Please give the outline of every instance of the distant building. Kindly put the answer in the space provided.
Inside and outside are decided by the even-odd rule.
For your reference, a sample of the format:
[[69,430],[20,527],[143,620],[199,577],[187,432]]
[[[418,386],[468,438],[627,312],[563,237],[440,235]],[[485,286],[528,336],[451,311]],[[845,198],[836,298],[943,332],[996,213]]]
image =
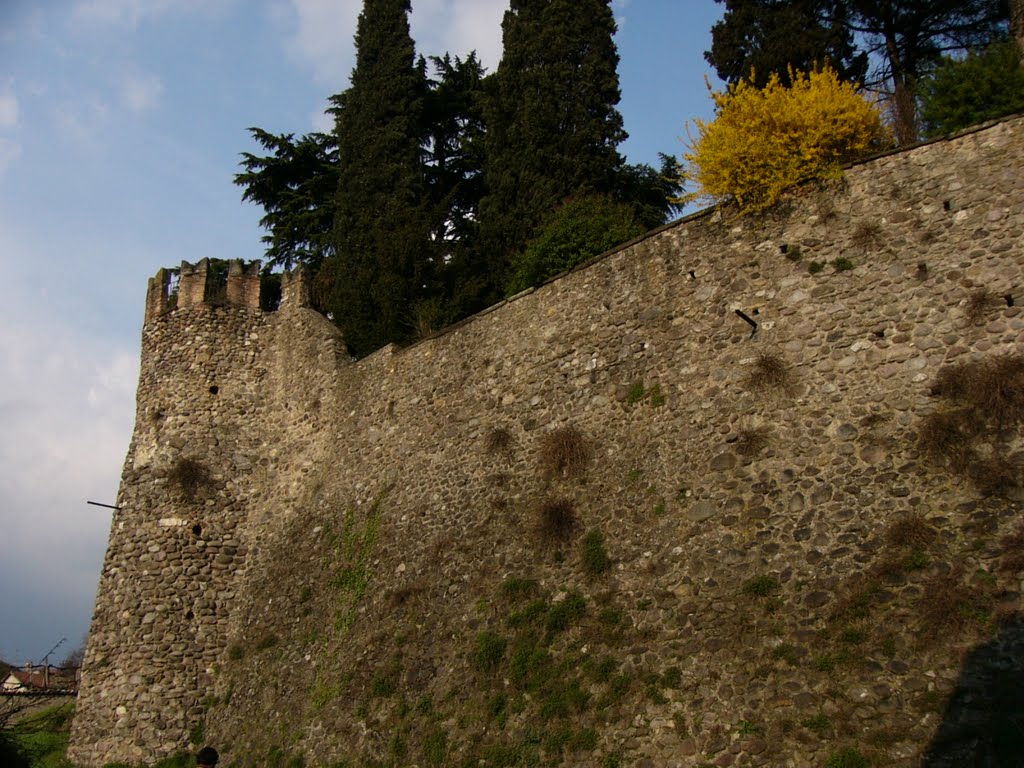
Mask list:
[[36,666],[28,662],[24,668],[11,668],[0,684],[0,693],[7,694],[63,694],[72,693],[77,690],[77,669],[67,669],[49,665]]

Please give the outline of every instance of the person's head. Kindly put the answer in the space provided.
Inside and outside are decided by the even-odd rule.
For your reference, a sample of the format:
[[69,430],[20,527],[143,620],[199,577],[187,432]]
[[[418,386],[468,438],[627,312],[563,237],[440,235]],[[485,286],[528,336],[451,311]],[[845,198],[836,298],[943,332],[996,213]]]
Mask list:
[[199,751],[197,755],[197,766],[212,768],[218,763],[219,756],[216,750],[210,746],[206,746]]

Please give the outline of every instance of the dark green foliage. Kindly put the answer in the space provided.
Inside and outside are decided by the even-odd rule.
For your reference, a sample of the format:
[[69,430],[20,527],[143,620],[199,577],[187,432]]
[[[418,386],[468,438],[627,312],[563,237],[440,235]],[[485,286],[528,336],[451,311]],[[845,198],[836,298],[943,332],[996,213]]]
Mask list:
[[31,764],[29,760],[18,748],[16,743],[7,732],[0,732],[0,762],[9,768],[30,768]]
[[582,559],[584,569],[590,576],[598,576],[608,571],[611,567],[611,562],[604,545],[604,537],[600,530],[595,529],[588,532],[583,540]]
[[501,590],[503,596],[511,600],[520,600],[529,597],[536,597],[540,591],[539,583],[535,579],[515,578],[510,578],[502,583]]
[[712,48],[703,54],[721,79],[731,83],[750,78],[759,89],[764,87],[772,73],[777,73],[784,84],[790,85],[789,68],[806,71],[827,61],[844,81],[863,82],[867,71],[867,54],[856,51],[852,31],[846,23],[843,3],[832,0],[715,0],[726,6],[723,18],[712,27]]
[[512,259],[512,274],[506,292],[510,295],[539,284],[552,277],[617,246],[643,233],[646,228],[637,221],[633,206],[599,196],[588,196],[569,200],[550,214],[535,236],[527,245],[524,251]]
[[[59,704],[35,712],[23,711],[16,722],[5,718],[0,729],[0,762],[5,768],[54,767],[69,765],[63,757],[67,747],[71,719],[73,712],[73,704]],[[6,702],[5,714],[8,718],[20,705],[13,701]],[[40,698],[30,697],[35,704],[39,704]]]
[[480,293],[487,280],[485,265],[477,256],[478,209],[483,190],[484,123],[483,118],[484,68],[472,52],[464,59],[447,55],[430,59],[434,72],[426,98],[424,111],[426,171],[430,202],[431,240],[431,262],[435,268],[434,283],[427,298],[418,304],[416,310],[417,331],[421,336],[482,308]]
[[434,730],[424,739],[423,750],[424,763],[428,766],[443,766],[448,750],[448,738],[446,733],[440,730]]
[[860,753],[857,749],[851,747],[848,747],[832,752],[829,756],[825,764],[827,768],[868,768],[871,764],[869,760]]
[[478,634],[473,658],[474,666],[482,672],[491,672],[497,668],[503,657],[507,643],[505,639],[493,631],[483,631]]
[[845,0],[844,5],[848,6],[851,28],[858,32],[864,42],[864,48],[881,62],[872,80],[890,94],[895,132],[898,142],[902,144],[916,140],[919,127],[916,112],[916,98],[919,80],[946,54],[987,44],[1003,34],[1008,20],[1008,7],[1005,0],[930,0],[926,3],[897,0]]
[[1014,42],[998,42],[978,51],[970,51],[964,58],[944,57],[938,67],[921,82],[921,116],[925,135],[935,136],[959,130],[974,124],[1024,110],[1024,69],[1021,65],[1021,53]]
[[564,631],[581,618],[586,613],[586,601],[578,591],[573,591],[566,596],[564,600],[553,605],[548,612],[546,620],[545,627],[549,633],[554,634]]
[[343,333],[352,355],[363,356],[390,342],[405,342],[413,336],[415,306],[423,299],[423,286],[431,284],[430,253],[431,207],[428,200],[423,154],[423,115],[427,86],[423,63],[417,65],[408,22],[409,0],[367,0],[359,19],[356,36],[356,62],[349,89],[336,99],[339,172],[333,223],[334,254],[325,263],[318,277],[317,289]]
[[660,165],[658,169],[646,164],[636,164],[624,165],[616,175],[615,186],[613,194],[614,199],[632,206],[636,220],[646,231],[661,226],[672,216],[678,215],[682,207],[670,202],[681,196],[683,189],[681,181],[682,169],[680,162],[673,156],[665,153],[659,153]]
[[280,267],[289,269],[298,264],[307,264],[315,267],[329,254],[334,212],[333,204],[338,182],[337,148],[334,136],[313,132],[296,139],[293,134],[276,135],[255,127],[250,127],[251,136],[270,154],[262,156],[243,151],[241,165],[245,170],[235,175],[233,183],[244,188],[242,199],[260,205],[265,212],[259,223],[269,232],[261,238],[266,245],[267,268]]
[[781,586],[778,580],[773,577],[767,576],[758,576],[748,579],[743,586],[743,593],[753,597],[768,597],[778,592]]
[[617,106],[620,96],[617,72],[618,56],[613,39],[615,24],[609,0],[512,0],[503,20],[503,57],[495,74],[488,79],[485,114],[487,127],[484,175],[488,191],[480,206],[481,252],[488,256],[495,298],[504,286],[511,257],[523,249],[550,211],[571,196],[610,195],[616,188],[616,175],[623,163],[616,147],[626,136]]
[[903,144],[917,139],[916,97],[918,81],[947,54],[982,46],[1005,35],[1009,7],[1005,0],[930,0],[926,2],[905,2],[901,0],[718,0],[726,2],[728,16],[713,31],[714,46],[706,55],[722,77],[733,82],[748,75],[751,64],[757,68],[756,79],[766,78],[774,68],[782,75],[787,64],[804,66],[825,54],[843,76],[858,81],[868,58],[876,64],[866,79],[866,86],[888,96],[896,137]]

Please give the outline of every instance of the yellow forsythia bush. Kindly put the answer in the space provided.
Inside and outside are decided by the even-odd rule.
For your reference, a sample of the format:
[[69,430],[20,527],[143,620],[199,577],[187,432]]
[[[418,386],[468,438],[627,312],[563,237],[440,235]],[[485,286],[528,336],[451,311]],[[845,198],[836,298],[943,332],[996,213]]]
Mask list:
[[838,175],[842,164],[879,151],[893,144],[877,105],[863,97],[851,83],[841,81],[829,67],[808,73],[791,72],[792,87],[782,85],[776,73],[762,90],[743,80],[721,92],[713,92],[717,117],[711,122],[696,120],[697,133],[684,156],[683,182],[697,187],[686,199],[702,197],[735,201],[742,210],[761,210],[777,202],[782,191],[804,180]]

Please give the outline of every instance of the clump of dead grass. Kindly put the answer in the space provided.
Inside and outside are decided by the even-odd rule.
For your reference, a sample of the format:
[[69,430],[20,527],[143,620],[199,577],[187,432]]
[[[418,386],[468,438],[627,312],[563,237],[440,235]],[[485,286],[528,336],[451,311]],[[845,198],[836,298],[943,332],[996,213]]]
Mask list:
[[862,249],[869,249],[880,244],[881,240],[881,227],[876,221],[861,221],[855,227],[851,235],[851,243],[855,246]]
[[974,416],[979,416],[986,420],[996,420],[1000,427],[1014,426],[1024,422],[1024,355],[995,355],[989,359],[980,359],[945,367],[939,371],[932,388],[933,393],[971,409]]
[[1003,537],[1001,541],[1002,555],[1001,567],[1006,570],[1015,572],[1024,571],[1024,521],[1017,525],[1015,530]]
[[542,502],[538,510],[536,529],[541,539],[549,543],[564,543],[570,540],[579,526],[578,519],[574,504],[570,500],[563,498],[548,498]]
[[1021,487],[1022,456],[1011,452],[1011,444],[1024,421],[1024,354],[1006,354],[971,360],[942,368],[933,382],[930,392],[944,401],[941,408],[923,419],[918,432],[919,445],[926,454],[955,472],[966,475],[984,495],[1006,495],[1010,490]]
[[514,439],[512,433],[506,427],[493,427],[487,434],[485,438],[485,450],[490,454],[511,454],[514,443]]
[[918,513],[910,513],[901,517],[887,527],[885,534],[885,540],[891,546],[925,547],[931,544],[937,536],[937,531],[927,520],[924,516]]
[[780,354],[769,352],[763,352],[758,355],[746,377],[745,382],[748,389],[756,391],[761,390],[777,390],[789,392],[793,384],[793,376],[784,358]]
[[980,287],[972,292],[968,297],[964,309],[964,315],[968,322],[973,325],[983,320],[988,313],[996,304],[996,297],[990,290],[984,287]]
[[991,496],[1004,497],[1021,485],[1022,470],[1020,456],[1016,454],[1009,455],[999,452],[978,459],[969,466],[969,475],[976,488],[985,496]]
[[976,453],[970,444],[975,427],[971,421],[969,412],[962,409],[951,411],[937,411],[924,418],[918,430],[918,442],[924,452],[937,460],[946,462],[953,469],[958,472],[965,471]]
[[765,426],[759,427],[750,427],[742,429],[737,433],[735,444],[736,450],[740,455],[751,458],[756,456],[763,452],[768,446],[770,441],[771,430]]
[[918,606],[922,621],[921,640],[935,640],[954,634],[961,633],[970,627],[983,624],[990,616],[994,603],[991,591],[978,584],[971,585],[965,584],[963,569],[958,567],[935,574],[925,582]]
[[552,430],[541,438],[539,449],[539,464],[542,471],[547,477],[564,476],[583,476],[591,457],[591,448],[583,434],[575,427],[570,425]]

